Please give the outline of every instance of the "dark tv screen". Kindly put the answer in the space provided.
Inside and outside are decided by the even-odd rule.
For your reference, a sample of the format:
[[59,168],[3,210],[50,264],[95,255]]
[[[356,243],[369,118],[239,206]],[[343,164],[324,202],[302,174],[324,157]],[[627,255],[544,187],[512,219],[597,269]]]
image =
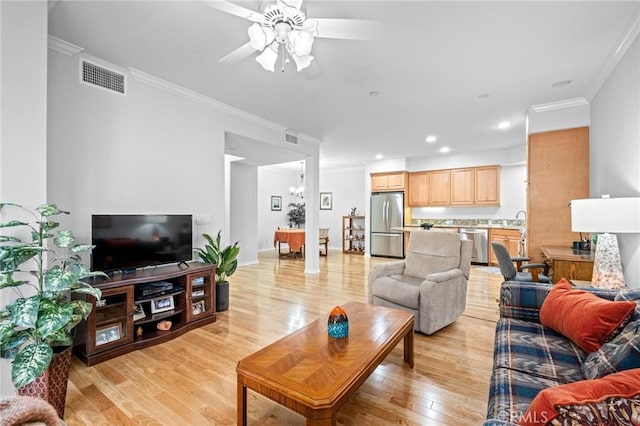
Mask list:
[[143,267],[173,263],[192,260],[192,215],[172,215],[139,214],[135,215],[92,215],[92,243],[95,247],[92,253],[91,270],[108,272],[118,270],[128,271]]

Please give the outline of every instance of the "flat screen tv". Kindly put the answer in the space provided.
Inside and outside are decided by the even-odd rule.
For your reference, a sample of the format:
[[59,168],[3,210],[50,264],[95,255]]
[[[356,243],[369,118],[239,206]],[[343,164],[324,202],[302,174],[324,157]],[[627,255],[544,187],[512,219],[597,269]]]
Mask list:
[[192,260],[192,215],[126,214],[120,215],[92,215],[92,224],[91,235],[93,248],[91,269],[108,272],[120,270],[124,272],[131,272],[138,268],[150,266],[182,262]]

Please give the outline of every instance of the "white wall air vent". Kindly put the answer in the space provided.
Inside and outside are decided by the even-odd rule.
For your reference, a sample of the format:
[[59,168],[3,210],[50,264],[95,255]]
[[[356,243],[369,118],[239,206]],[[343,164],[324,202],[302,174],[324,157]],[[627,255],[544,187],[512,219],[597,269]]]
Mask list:
[[286,143],[295,144],[297,145],[298,143],[298,136],[295,134],[289,131],[285,131],[284,134],[284,140]]
[[113,92],[123,95],[125,95],[126,83],[125,74],[115,71],[85,60],[81,60],[81,82]]

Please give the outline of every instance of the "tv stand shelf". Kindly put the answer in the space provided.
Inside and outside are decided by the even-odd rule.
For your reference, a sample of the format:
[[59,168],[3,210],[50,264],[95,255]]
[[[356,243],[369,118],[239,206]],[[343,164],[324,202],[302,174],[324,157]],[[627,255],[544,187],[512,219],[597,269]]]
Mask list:
[[[94,279],[90,281],[93,286],[102,290],[102,297],[99,303],[90,295],[74,294],[74,298],[80,299],[92,303],[93,308],[88,318],[78,326],[78,332],[74,341],[74,353],[86,364],[90,366],[123,354],[170,340],[190,330],[215,321],[215,265],[198,262],[190,262],[188,269],[181,265],[170,265],[138,270],[134,273],[122,274],[115,274],[108,279]],[[139,290],[142,285],[162,281],[172,284],[174,288],[158,294],[139,296]],[[171,321],[172,325],[169,330],[161,330],[156,327],[163,320]],[[134,315],[141,315],[143,311],[144,316],[134,320]],[[195,290],[199,296],[192,296]]]
[[135,299],[135,303],[141,303],[148,302],[152,300],[164,297],[175,296],[179,294],[184,292],[184,288],[181,287],[176,290],[173,290],[167,291],[153,295],[138,296],[136,295]]
[[173,310],[172,311],[159,313],[145,316],[146,317],[139,320],[134,321],[134,325],[137,326],[145,324],[152,322],[157,322],[171,317],[175,315],[181,314],[184,310]]

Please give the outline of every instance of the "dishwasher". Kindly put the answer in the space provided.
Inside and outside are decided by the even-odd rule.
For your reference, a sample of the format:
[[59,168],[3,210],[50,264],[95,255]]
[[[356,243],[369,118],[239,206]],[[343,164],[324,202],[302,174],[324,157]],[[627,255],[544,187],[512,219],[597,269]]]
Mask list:
[[480,264],[488,264],[488,229],[464,228],[459,229],[460,238],[473,241],[473,245],[471,263]]

